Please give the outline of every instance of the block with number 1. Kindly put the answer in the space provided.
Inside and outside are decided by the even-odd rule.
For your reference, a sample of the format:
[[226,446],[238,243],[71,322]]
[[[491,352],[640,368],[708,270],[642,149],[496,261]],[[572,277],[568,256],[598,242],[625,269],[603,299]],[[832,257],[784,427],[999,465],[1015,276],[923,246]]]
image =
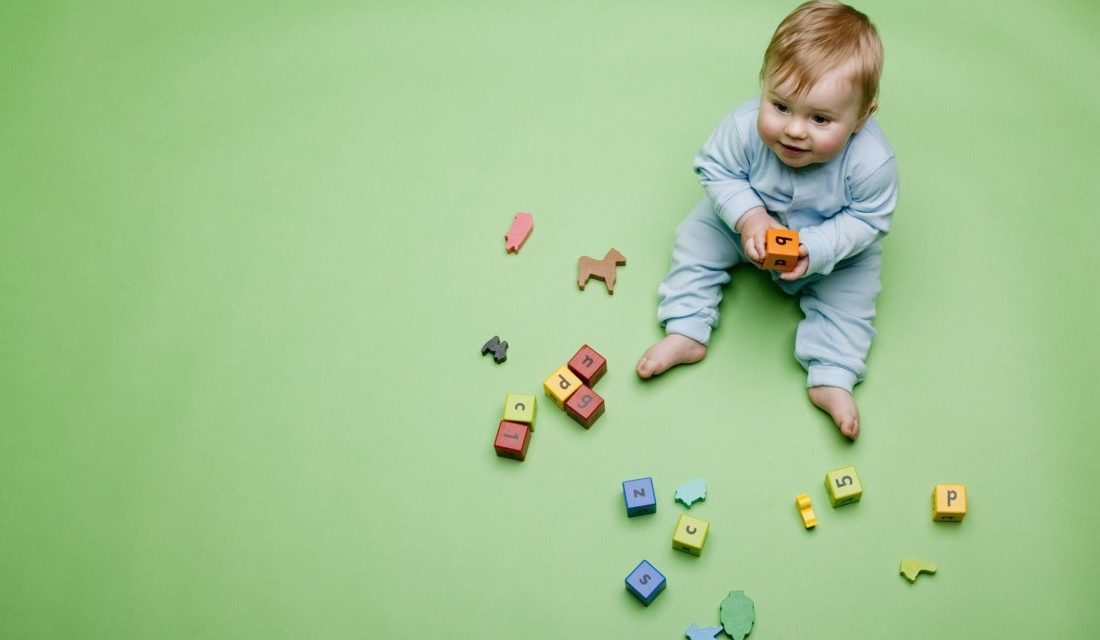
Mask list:
[[494,442],[494,448],[498,456],[523,461],[526,457],[530,440],[530,430],[527,424],[502,420],[499,425]]

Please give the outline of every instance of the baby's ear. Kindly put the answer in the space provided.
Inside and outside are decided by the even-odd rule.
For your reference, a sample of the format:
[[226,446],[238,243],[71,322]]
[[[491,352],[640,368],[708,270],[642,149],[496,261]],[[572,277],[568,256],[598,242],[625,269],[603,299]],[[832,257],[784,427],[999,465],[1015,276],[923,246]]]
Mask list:
[[860,131],[867,120],[869,118],[877,111],[877,99],[873,99],[866,112],[859,120],[854,128],[853,133]]

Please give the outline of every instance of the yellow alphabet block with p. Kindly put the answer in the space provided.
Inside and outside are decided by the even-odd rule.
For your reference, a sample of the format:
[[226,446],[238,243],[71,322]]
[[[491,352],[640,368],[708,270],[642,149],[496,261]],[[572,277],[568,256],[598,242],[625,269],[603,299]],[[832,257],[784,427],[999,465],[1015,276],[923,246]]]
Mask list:
[[965,485],[957,484],[938,484],[934,486],[933,497],[933,520],[947,522],[961,522],[967,514],[967,498]]
[[567,366],[563,365],[548,377],[544,381],[544,389],[546,393],[555,403],[560,408],[564,408],[565,403],[582,385],[581,381]]

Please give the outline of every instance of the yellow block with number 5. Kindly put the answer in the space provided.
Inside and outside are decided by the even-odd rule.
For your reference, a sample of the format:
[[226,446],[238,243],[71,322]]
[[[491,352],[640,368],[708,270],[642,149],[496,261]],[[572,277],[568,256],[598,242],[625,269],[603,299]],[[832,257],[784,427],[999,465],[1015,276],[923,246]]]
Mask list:
[[673,537],[673,548],[684,551],[700,557],[709,529],[709,523],[705,521],[686,515],[680,515]]
[[863,490],[857,471],[854,466],[850,465],[828,472],[825,476],[825,484],[830,502],[833,508],[860,501]]

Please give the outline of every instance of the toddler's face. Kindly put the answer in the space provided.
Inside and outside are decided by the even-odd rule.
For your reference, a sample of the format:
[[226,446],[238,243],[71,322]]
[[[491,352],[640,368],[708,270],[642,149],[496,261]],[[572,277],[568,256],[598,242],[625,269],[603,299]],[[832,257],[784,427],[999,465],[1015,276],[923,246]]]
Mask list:
[[851,135],[861,128],[869,115],[860,114],[861,91],[850,81],[851,73],[842,66],[826,73],[802,96],[794,96],[795,79],[789,78],[777,87],[770,76],[765,81],[758,117],[758,132],[763,142],[788,166],[796,168],[829,161],[842,151]]

